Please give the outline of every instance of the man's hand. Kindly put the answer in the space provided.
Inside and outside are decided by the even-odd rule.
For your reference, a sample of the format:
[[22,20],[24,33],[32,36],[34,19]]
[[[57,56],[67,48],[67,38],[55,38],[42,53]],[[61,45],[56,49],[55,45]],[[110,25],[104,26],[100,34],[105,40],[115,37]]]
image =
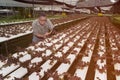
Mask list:
[[36,37],[45,39],[47,37],[45,35],[37,34],[36,33]]
[[39,34],[34,34],[39,38],[43,38],[44,39],[50,35],[51,35],[52,31],[51,31],[49,32],[48,32],[43,35]]
[[47,38],[50,34],[51,36],[52,31],[51,31],[47,33],[45,33],[45,35]]
[[50,34],[51,33],[45,33],[45,37],[48,37]]

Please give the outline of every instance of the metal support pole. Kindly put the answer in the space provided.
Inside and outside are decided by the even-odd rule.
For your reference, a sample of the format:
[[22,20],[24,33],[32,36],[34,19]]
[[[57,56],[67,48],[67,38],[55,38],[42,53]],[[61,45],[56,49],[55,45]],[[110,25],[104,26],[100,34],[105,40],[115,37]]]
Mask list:
[[34,10],[34,0],[32,0],[33,4],[32,2],[33,8],[33,19],[35,17]]
[[8,49],[7,42],[5,42],[5,47],[6,53],[8,56]]

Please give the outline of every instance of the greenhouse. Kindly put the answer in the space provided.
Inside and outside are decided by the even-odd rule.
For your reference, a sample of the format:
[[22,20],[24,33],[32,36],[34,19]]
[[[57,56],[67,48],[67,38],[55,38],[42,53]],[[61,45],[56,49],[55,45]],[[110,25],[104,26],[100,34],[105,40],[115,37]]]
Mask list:
[[120,0],[0,0],[0,80],[120,80]]

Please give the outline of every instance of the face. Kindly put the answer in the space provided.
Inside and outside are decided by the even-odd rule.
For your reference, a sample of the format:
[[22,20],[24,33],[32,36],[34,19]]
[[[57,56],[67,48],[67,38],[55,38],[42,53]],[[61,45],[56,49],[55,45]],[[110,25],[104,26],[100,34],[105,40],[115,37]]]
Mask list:
[[46,23],[47,19],[47,17],[41,16],[39,19],[39,23],[42,25],[44,25]]

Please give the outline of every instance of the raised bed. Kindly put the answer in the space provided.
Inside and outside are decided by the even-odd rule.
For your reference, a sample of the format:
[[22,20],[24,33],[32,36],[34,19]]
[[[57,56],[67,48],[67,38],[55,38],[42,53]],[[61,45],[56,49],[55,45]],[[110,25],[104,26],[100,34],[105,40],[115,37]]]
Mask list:
[[[0,54],[7,55],[10,53],[12,53],[16,52],[17,48],[17,47],[21,47],[24,48],[28,46],[28,45],[32,43],[32,32],[28,33],[27,34],[12,38],[9,39],[9,38],[4,41],[0,42]],[[79,22],[80,20],[85,19],[87,18],[85,17],[81,17],[83,18],[68,21],[63,23],[58,24],[60,25],[55,25],[55,29],[57,32],[61,32],[59,31],[67,28],[72,26],[70,25],[73,25]]]

